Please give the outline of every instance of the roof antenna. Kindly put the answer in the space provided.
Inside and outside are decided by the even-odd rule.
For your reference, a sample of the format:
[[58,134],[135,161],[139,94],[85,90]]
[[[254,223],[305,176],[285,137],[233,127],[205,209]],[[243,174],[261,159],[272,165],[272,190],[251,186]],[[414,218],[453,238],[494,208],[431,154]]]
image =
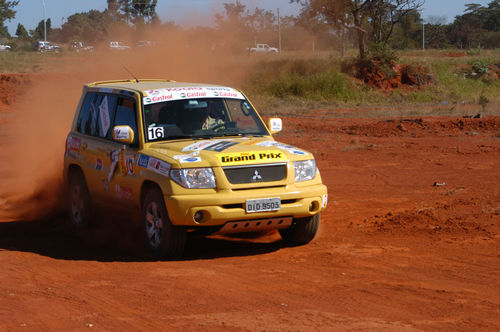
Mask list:
[[135,79],[138,84],[139,82],[139,81],[137,77],[130,71],[124,66],[122,67]]

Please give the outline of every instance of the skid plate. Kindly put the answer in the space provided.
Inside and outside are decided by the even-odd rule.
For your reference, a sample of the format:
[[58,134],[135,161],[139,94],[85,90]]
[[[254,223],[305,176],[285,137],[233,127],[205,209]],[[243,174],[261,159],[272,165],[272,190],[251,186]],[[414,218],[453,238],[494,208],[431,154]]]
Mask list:
[[219,231],[213,234],[226,234],[248,232],[257,232],[276,229],[284,229],[290,227],[292,223],[292,217],[283,217],[281,218],[272,218],[255,220],[243,221],[239,221],[229,222],[224,225]]

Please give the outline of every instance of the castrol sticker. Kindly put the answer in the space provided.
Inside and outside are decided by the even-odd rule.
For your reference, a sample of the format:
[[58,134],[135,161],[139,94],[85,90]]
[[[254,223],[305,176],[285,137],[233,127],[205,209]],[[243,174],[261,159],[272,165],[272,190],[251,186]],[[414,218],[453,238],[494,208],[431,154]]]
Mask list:
[[232,88],[226,87],[178,87],[176,88],[168,88],[148,90],[144,92],[143,104],[145,105],[173,100],[177,100],[197,98],[227,98],[245,100],[244,96],[238,91]]

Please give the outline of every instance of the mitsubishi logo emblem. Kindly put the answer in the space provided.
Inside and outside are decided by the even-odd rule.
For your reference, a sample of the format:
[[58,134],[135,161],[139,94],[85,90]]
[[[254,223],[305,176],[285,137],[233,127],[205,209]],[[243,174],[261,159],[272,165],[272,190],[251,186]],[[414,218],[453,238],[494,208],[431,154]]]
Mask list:
[[255,181],[262,180],[262,176],[259,173],[257,169],[256,171],[255,169],[254,174],[252,178],[254,182]]

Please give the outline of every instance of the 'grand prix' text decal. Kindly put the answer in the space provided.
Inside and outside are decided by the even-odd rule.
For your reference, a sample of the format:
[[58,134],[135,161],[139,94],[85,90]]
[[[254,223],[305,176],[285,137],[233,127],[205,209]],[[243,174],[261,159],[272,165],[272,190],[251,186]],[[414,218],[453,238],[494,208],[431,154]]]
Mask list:
[[145,96],[143,99],[143,104],[145,105],[173,100],[177,100],[195,98],[228,98],[244,100],[245,99],[239,91],[228,87],[180,87],[176,88],[168,88],[149,90],[145,91]]
[[295,147],[281,143],[274,141],[265,141],[255,144],[259,146],[271,147],[275,147],[289,152],[295,155],[307,155],[309,154]]
[[269,162],[279,162],[286,161],[287,159],[283,152],[276,150],[268,150],[270,151],[247,152],[239,152],[235,153],[219,154],[218,158],[220,161],[222,166],[239,165],[251,164]]

